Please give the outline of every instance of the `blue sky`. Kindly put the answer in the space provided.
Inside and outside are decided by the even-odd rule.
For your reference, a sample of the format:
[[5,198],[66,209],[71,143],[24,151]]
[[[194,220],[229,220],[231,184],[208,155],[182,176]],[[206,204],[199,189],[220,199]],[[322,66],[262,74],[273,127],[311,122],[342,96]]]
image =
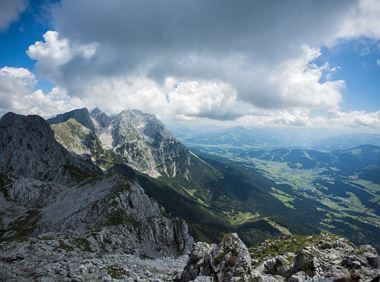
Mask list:
[[57,112],[84,106],[91,108],[97,106],[112,114],[127,108],[135,108],[158,115],[161,119],[252,126],[291,126],[349,128],[354,130],[375,131],[380,130],[380,4],[375,0],[336,2],[310,0],[285,2],[243,1],[239,7],[226,0],[219,2],[194,0],[191,4],[184,0],[173,2],[158,0],[153,4],[147,0],[138,1],[64,0],[57,1],[3,0],[0,7],[0,113],[11,111],[51,116]]
[[380,44],[369,40],[358,39],[345,41],[334,48],[323,48],[321,57],[315,61],[319,64],[327,62],[333,67],[340,67],[333,76],[336,79],[341,79],[346,81],[346,88],[344,92],[344,97],[342,105],[342,109],[349,111],[355,110],[376,111],[380,109],[380,66],[377,62],[380,58]]

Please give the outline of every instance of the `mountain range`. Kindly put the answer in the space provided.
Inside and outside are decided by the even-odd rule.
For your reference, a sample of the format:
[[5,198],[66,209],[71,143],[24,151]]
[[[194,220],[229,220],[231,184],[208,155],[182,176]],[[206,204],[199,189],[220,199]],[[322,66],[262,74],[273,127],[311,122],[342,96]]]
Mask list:
[[[235,146],[234,150],[213,143],[209,146],[194,148],[196,154],[183,145],[155,116],[135,110],[126,110],[111,117],[97,108],[91,111],[83,107],[46,120],[36,116],[21,116],[10,113],[3,116],[1,123],[2,156],[1,171],[4,176],[3,187],[16,187],[12,183],[26,182],[12,178],[32,179],[43,183],[34,186],[49,186],[52,191],[65,191],[75,186],[91,189],[89,183],[104,182],[110,174],[125,178],[129,186],[141,186],[146,194],[165,208],[168,214],[184,219],[189,225],[190,232],[197,240],[217,242],[225,231],[236,232],[250,246],[268,238],[291,234],[313,234],[326,230],[348,236],[356,242],[372,241],[375,245],[379,244],[375,234],[379,231],[378,220],[379,216],[377,206],[371,207],[376,199],[380,161],[379,147],[367,145],[349,149],[326,152],[298,149],[248,150],[242,145],[240,150],[237,141],[229,135],[225,136],[223,142]],[[366,207],[373,211],[368,225],[355,218]],[[344,208],[348,217],[343,217],[344,225],[337,229],[335,218]],[[254,138],[243,129],[236,129],[238,133],[255,142],[261,141]],[[24,216],[31,212],[39,214],[39,206],[24,209]],[[69,192],[64,192],[60,201],[70,201]],[[54,223],[50,220],[49,227],[62,225],[64,221]],[[2,228],[8,239],[8,230],[12,223]],[[349,201],[354,201],[357,208],[351,211]],[[372,185],[369,189],[360,181],[366,181]],[[37,193],[50,194],[39,187]],[[46,221],[36,218],[37,225]],[[55,207],[50,200],[44,204]],[[13,218],[20,221],[21,213]],[[66,219],[72,216],[63,211]],[[45,232],[50,228],[37,227]],[[96,196],[92,201],[99,202]],[[277,171],[274,176],[270,171]],[[293,178],[287,177],[290,172]],[[83,205],[78,202],[78,208]],[[299,178],[292,179],[299,174]]]
[[275,127],[271,128],[238,126],[228,127],[206,126],[196,125],[190,126],[171,122],[169,125],[175,136],[185,144],[191,148],[203,148],[207,147],[214,148],[223,146],[232,150],[237,149],[246,149],[247,151],[264,149],[267,150],[285,148],[293,149],[298,148],[311,150],[330,151],[346,149],[356,147],[364,144],[369,145],[380,146],[380,134],[375,133],[369,134],[357,133],[315,128],[287,128]]
[[[226,232],[236,232],[238,237],[231,237],[231,244],[240,237],[250,248],[267,239],[298,234],[311,235],[327,231],[348,237],[356,243],[371,243],[379,248],[380,210],[375,204],[379,197],[380,148],[372,145],[363,145],[353,148],[327,152],[290,148],[249,150],[228,135],[218,139],[234,147],[212,143],[189,150],[155,116],[129,109],[111,117],[99,109],[89,111],[83,107],[46,120],[38,116],[24,116],[12,113],[5,114],[0,121],[0,241],[7,243],[25,241],[31,244],[36,240],[46,248],[44,241],[54,245],[54,250],[109,254],[131,254],[152,258],[188,254],[194,239],[209,242],[219,242]],[[260,142],[240,129],[239,134]],[[23,252],[23,247],[15,244],[15,250]],[[211,244],[207,249],[215,248]]]
[[75,239],[81,248],[102,249],[108,251],[123,250],[151,257],[181,254],[191,247],[192,239],[189,235],[186,223],[182,220],[169,215],[153,200],[149,198],[138,184],[122,176],[103,171],[93,163],[88,156],[82,156],[70,152],[57,142],[53,131],[45,120],[37,116],[24,116],[8,113],[0,119],[0,154],[1,158],[0,169],[1,177],[0,188],[1,239],[6,241],[49,233],[64,237],[63,243],[75,234]]

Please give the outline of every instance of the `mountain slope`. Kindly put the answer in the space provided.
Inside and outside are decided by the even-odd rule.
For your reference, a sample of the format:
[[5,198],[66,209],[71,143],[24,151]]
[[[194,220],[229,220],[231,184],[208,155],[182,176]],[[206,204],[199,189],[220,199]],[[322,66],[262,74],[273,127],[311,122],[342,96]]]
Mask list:
[[[95,129],[92,133],[97,137],[102,146],[102,150],[106,150],[111,156],[109,171],[115,171],[137,181],[144,188],[146,192],[160,203],[170,212],[185,219],[189,223],[191,232],[198,239],[213,241],[218,241],[225,231],[236,231],[242,236],[243,240],[249,244],[256,243],[266,237],[278,236],[289,232],[273,219],[273,215],[284,209],[280,201],[270,194],[270,188],[263,178],[251,178],[237,171],[234,167],[220,163],[210,164],[191,152],[175,138],[155,116],[135,111],[124,111],[117,115],[110,117],[103,113],[97,108],[90,113]],[[57,136],[63,135],[58,128],[76,117],[67,113],[65,122],[51,125]],[[273,207],[273,212],[268,212],[267,206]],[[71,144],[62,143],[69,149]],[[101,156],[92,154],[92,159]],[[133,168],[136,172],[131,171],[129,167]],[[264,183],[263,187],[258,183]]]
[[48,119],[47,122],[50,124],[56,124],[64,122],[70,119],[70,118],[74,119],[85,127],[91,130],[95,130],[95,126],[90,116],[89,112],[87,108],[83,108],[79,109],[76,109],[66,113],[60,114],[53,118]]
[[86,176],[93,174],[100,173],[100,170],[88,160],[80,159],[74,157],[67,152],[66,149],[55,140],[53,132],[45,120],[38,116],[24,116],[8,113],[3,116],[0,121],[0,173],[6,174],[9,173],[16,175],[20,175],[40,180],[58,182],[62,184],[67,183],[74,183],[81,175]]
[[[77,242],[81,248],[90,249],[96,252],[130,252],[150,257],[156,257],[162,255],[179,255],[188,251],[192,243],[192,239],[188,234],[187,225],[183,220],[170,216],[153,200],[148,197],[140,186],[125,177],[109,174],[105,174],[88,159],[69,152],[54,139],[54,133],[46,122],[39,116],[24,116],[7,113],[0,121],[0,155],[1,159],[0,190],[0,241],[7,241],[29,237],[41,236],[47,233],[51,236],[58,237]],[[65,121],[77,125],[72,118]]]
[[80,109],[69,112],[48,120],[58,139],[65,148],[76,154],[90,154],[96,163],[104,168],[108,168],[110,163],[126,164],[139,172],[147,174],[152,177],[162,177],[169,181],[173,181],[188,187],[203,183],[209,179],[213,179],[220,176],[218,172],[191,152],[171,134],[169,130],[154,115],[146,114],[136,110],[127,110],[110,117],[97,108],[89,113],[87,109]]

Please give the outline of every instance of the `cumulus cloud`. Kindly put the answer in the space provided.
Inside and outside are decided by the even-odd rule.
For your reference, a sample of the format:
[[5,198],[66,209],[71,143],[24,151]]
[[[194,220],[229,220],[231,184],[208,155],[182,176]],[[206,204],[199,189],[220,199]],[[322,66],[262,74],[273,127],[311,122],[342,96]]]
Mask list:
[[276,126],[281,125],[300,126],[339,129],[369,129],[380,130],[380,111],[373,112],[357,111],[344,112],[339,110],[332,110],[324,115],[312,116],[310,111],[304,110],[299,110],[287,111],[281,110],[283,111],[273,111],[264,113],[260,115],[245,115],[237,121],[241,124],[251,126]]
[[[81,87],[82,94],[80,99],[89,107],[99,107],[110,114],[114,114],[128,108],[133,109],[139,109],[145,112],[154,113],[163,119],[180,119],[209,118],[223,119],[224,118],[234,118],[244,113],[249,113],[252,109],[251,105],[237,101],[236,90],[230,86],[219,81],[199,80],[187,80],[183,81],[175,78],[169,78],[162,84],[143,76],[122,76],[109,78],[99,77],[87,83],[83,83]],[[104,95],[104,93],[112,93],[112,95]]]
[[[50,76],[55,82],[68,89],[69,93],[74,93],[82,98],[88,98],[91,94],[94,99],[100,95],[110,95],[117,96],[118,88],[123,91],[125,100],[129,100],[126,93],[136,98],[128,86],[123,86],[125,81],[138,77],[145,77],[145,81],[152,80],[150,84],[157,83],[159,88],[167,88],[167,82],[171,80],[181,81],[176,90],[172,100],[172,105],[188,105],[183,111],[183,116],[202,116],[209,114],[208,118],[217,118],[222,119],[231,118],[244,114],[247,110],[247,103],[254,107],[271,108],[293,107],[330,108],[337,107],[341,100],[341,92],[344,87],[344,81],[320,81],[323,75],[331,71],[327,65],[318,66],[312,63],[320,54],[319,49],[302,46],[299,56],[284,61],[274,66],[260,65],[251,65],[243,55],[232,55],[225,58],[217,58],[193,54],[189,54],[175,62],[171,62],[171,70],[167,69],[163,79],[157,79],[155,72],[163,72],[161,63],[157,65],[152,61],[150,65],[142,66],[133,72],[126,72],[106,74],[92,70],[99,64],[103,64],[104,53],[96,54],[95,43],[80,45],[72,43],[67,38],[61,38],[57,32],[49,31],[44,36],[45,42],[37,42],[29,47],[28,55],[37,61],[37,67],[42,74]],[[92,88],[95,84],[97,89],[108,89],[101,94]],[[113,97],[114,107],[118,107],[121,103]],[[153,99],[161,99],[160,95],[156,95]],[[133,91],[143,92],[134,87]],[[239,104],[239,108],[229,106]],[[200,81],[207,81],[207,83],[197,83]],[[197,113],[200,108],[204,108],[201,112]],[[181,95],[185,90],[189,92]],[[192,108],[198,109],[193,112]]]
[[[275,108],[310,107],[314,108],[335,107],[341,101],[342,81],[320,81],[322,74],[328,71],[324,66],[316,66],[312,64],[319,53],[312,48],[304,48],[306,42],[309,46],[317,46],[339,30],[338,24],[343,20],[355,2],[304,1],[278,2],[243,1],[238,5],[225,0],[216,3],[212,1],[178,1],[170,2],[159,0],[154,2],[143,0],[138,2],[132,1],[113,1],[112,5],[105,1],[83,1],[63,0],[53,10],[53,24],[62,40],[69,40],[72,46],[78,45],[97,44],[96,52],[89,61],[74,57],[60,67],[61,76],[55,78],[57,83],[76,95],[86,96],[83,86],[83,78],[97,85],[105,78],[110,79],[144,76],[155,81],[164,87],[166,79],[170,77],[183,81],[219,81],[230,87],[234,93],[231,97],[241,104],[249,103],[252,107]],[[236,109],[233,115],[230,111],[225,111],[226,115],[221,115],[223,109],[217,113],[213,110],[208,111],[210,118],[229,118],[238,114]],[[211,92],[207,94],[203,89],[205,106],[211,97],[217,97],[212,93],[214,89],[209,88]],[[83,18],[83,15],[90,5],[92,13]],[[244,114],[246,110],[244,106],[240,114]],[[37,56],[31,56],[39,61]]]
[[39,70],[41,72],[48,75],[56,75],[59,70],[59,67],[63,65],[69,61],[72,57],[72,51],[69,45],[69,41],[66,39],[60,39],[58,33],[54,31],[47,31],[43,36],[45,42],[39,41],[35,42],[33,45],[29,46],[27,53],[29,57],[37,61],[37,67]]
[[0,69],[0,114],[3,114],[9,111],[11,111],[23,114],[38,114],[46,117],[54,115],[58,112],[66,111],[84,104],[77,98],[73,98],[68,96],[65,90],[57,87],[53,88],[50,92],[45,94],[41,89],[34,89],[37,81],[35,75],[25,68],[4,67]]
[[18,19],[20,14],[24,11],[27,5],[27,0],[2,0],[0,3],[0,31],[3,30],[7,29],[10,24]]
[[38,41],[28,47],[27,54],[31,59],[37,60],[37,68],[39,72],[53,79],[58,79],[61,74],[61,67],[74,58],[89,59],[95,54],[96,48],[96,44],[78,45],[71,45],[68,39],[60,37],[57,31],[47,31],[43,36],[44,41]]
[[249,112],[251,107],[247,104],[237,101],[237,97],[236,90],[228,84],[217,81],[208,81],[190,80],[180,81],[174,78],[169,78],[165,81],[164,90],[169,106],[178,118],[180,116],[184,118],[189,117],[203,117],[219,119],[228,118],[234,118],[241,115],[242,113]]
[[271,101],[276,105],[294,107],[317,108],[322,108],[326,109],[338,107],[342,99],[341,93],[345,86],[345,82],[341,80],[330,80],[322,81],[322,76],[325,74],[329,75],[332,71],[327,64],[320,66],[313,64],[313,61],[319,57],[321,53],[319,49],[304,46],[302,55],[294,59],[287,60],[281,64],[271,72],[266,74],[261,80],[267,82],[267,88],[262,89],[264,93],[272,93],[278,101]]
[[347,127],[366,128],[368,127],[374,129],[380,129],[380,111],[373,112],[357,111],[345,112],[337,111],[333,111],[328,115],[327,120],[330,123],[335,127]]
[[356,6],[353,6],[342,23],[341,28],[336,37],[338,39],[345,39],[350,38],[363,37],[375,39],[380,39],[380,2],[376,0],[360,0]]
[[[326,1],[298,0],[289,2],[244,0],[238,5],[228,0],[215,2],[202,0],[150,1],[115,0],[111,2],[98,0],[61,0],[54,8],[52,14],[52,25],[56,31],[49,31],[44,36],[44,40],[29,46],[28,55],[37,61],[37,69],[40,74],[46,75],[59,86],[67,90],[68,95],[79,98],[89,107],[98,106],[112,113],[128,108],[135,108],[154,113],[160,116],[184,119],[205,118],[222,120],[244,118],[260,123],[264,122],[288,125],[308,125],[315,122],[328,124],[331,117],[310,118],[315,111],[336,113],[334,120],[339,120],[340,107],[344,96],[345,80],[334,80],[333,72],[340,67],[316,63],[322,46],[339,44],[339,40],[360,37],[379,38],[378,3],[373,0]],[[91,14],[86,13],[91,6]]]

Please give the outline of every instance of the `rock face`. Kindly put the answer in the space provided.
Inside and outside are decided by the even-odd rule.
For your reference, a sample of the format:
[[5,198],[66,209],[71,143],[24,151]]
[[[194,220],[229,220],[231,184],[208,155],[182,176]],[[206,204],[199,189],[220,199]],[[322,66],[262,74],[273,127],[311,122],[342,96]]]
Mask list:
[[[89,113],[87,109],[80,109],[69,112],[48,120],[62,145],[71,152],[78,154],[90,154],[95,162],[104,168],[111,162],[123,163],[140,172],[156,177],[179,178],[185,182],[194,179],[203,174],[213,175],[217,174],[216,170],[201,160],[191,152],[171,134],[164,124],[153,115],[136,110],[126,110],[114,116],[109,116],[97,108]],[[73,126],[73,119],[77,124]]]
[[66,113],[60,114],[59,113],[56,117],[46,120],[50,124],[56,124],[60,123],[65,122],[71,118],[77,121],[85,127],[91,130],[95,130],[95,126],[92,119],[91,120],[90,114],[87,108],[82,108],[80,109],[76,109]]
[[[272,277],[284,281],[376,281],[380,278],[379,257],[375,249],[370,246],[356,246],[351,243],[347,239],[328,234],[322,234],[319,236],[312,236],[305,239],[306,244],[295,252],[285,252],[281,254],[273,256],[267,255],[261,259],[261,262],[256,263],[254,270],[263,281]],[[266,253],[267,250],[277,250],[281,249],[286,250],[289,242],[292,244],[297,243],[294,238],[290,237],[277,240],[269,243],[267,241],[257,248],[256,252]]]
[[55,133],[55,137],[57,141],[61,144],[65,144],[65,148],[75,156],[80,156],[88,158],[91,158],[95,163],[98,158],[100,154],[105,154],[100,141],[95,134],[95,133],[74,119],[71,118],[66,121],[61,123],[53,124],[51,126]]
[[8,113],[3,116],[0,121],[0,174],[10,174],[46,181],[50,181],[63,184],[66,183],[74,184],[77,177],[82,174],[87,176],[91,174],[101,173],[99,169],[89,161],[78,159],[70,155],[64,147],[55,140],[53,132],[45,120],[38,116],[23,116],[12,113]]
[[191,247],[192,239],[188,234],[187,224],[183,220],[168,217],[158,204],[149,198],[141,187],[119,176],[108,176],[77,185],[57,195],[56,200],[42,209],[40,213],[40,218],[32,234],[36,235],[46,233],[64,233],[71,232],[86,238],[90,235],[93,249],[104,249],[115,252],[132,253],[146,257],[156,257],[166,255],[178,256],[188,252]]
[[[283,238],[270,243],[266,242],[258,246],[251,255],[246,247],[235,233],[225,236],[220,245],[210,245],[206,243],[199,242],[194,245],[179,281],[192,281],[200,277],[211,277],[218,281],[289,281],[293,282],[302,281],[379,281],[380,277],[379,258],[375,249],[368,245],[356,247],[346,239],[326,234],[314,237],[307,241],[303,237],[301,241],[308,242],[305,246],[300,248],[296,253],[286,252],[288,247],[292,248],[288,241],[294,243],[294,238]],[[265,254],[269,250],[279,252],[281,249],[284,253],[280,255]],[[260,261],[250,259],[257,256],[261,257]]]
[[141,281],[145,282],[154,281],[171,281],[181,273],[187,260],[187,256],[183,256],[175,258],[167,257],[158,258],[153,260],[149,259],[140,258],[134,255],[117,253],[113,254],[105,253],[98,253],[91,249],[87,248],[85,244],[79,240],[70,241],[63,237],[56,237],[42,236],[37,238],[33,238],[22,242],[10,242],[6,245],[2,245],[0,252],[0,281],[19,281],[23,282],[30,281],[63,281],[67,282],[78,281]]
[[[25,239],[47,233],[54,237],[62,236],[68,240],[78,240],[85,243],[85,247],[97,252],[130,253],[147,257],[156,257],[166,255],[177,256],[189,252],[193,240],[188,233],[188,227],[183,220],[169,216],[158,204],[147,196],[141,187],[124,177],[113,174],[104,173],[87,158],[79,157],[75,154],[69,152],[55,140],[54,134],[49,125],[40,116],[24,116],[8,113],[0,121],[0,240]],[[74,119],[69,118],[70,125],[85,127]],[[76,118],[86,116],[73,112]],[[68,116],[60,116],[59,121],[68,118]],[[83,132],[89,134],[89,130]]]
[[235,233],[225,236],[220,244],[216,245],[209,245],[205,243],[199,243],[195,244],[191,253],[187,264],[181,276],[180,281],[191,281],[195,279],[199,276],[208,276],[215,277],[219,281],[248,281],[252,279],[251,268],[251,258],[248,249]]
[[178,141],[171,134],[159,120],[155,116],[143,113],[136,110],[122,112],[113,119],[112,126],[112,135],[113,145],[116,153],[126,160],[127,164],[140,171],[145,172],[153,176],[165,175],[171,177],[175,177],[177,173],[186,175],[186,171],[182,171],[181,164],[189,161],[186,155],[190,155],[186,148]]

